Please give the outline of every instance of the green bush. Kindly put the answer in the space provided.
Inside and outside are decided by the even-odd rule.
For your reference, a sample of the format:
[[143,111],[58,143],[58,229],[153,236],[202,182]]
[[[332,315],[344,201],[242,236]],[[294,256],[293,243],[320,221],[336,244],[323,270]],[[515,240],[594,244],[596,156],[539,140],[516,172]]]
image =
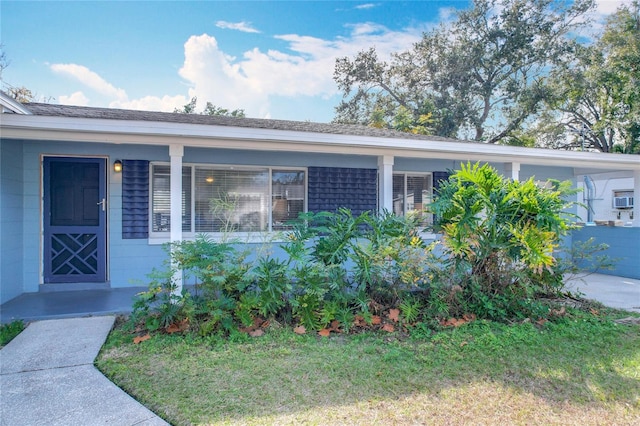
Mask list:
[[562,272],[554,253],[560,241],[571,229],[569,209],[572,203],[566,201],[565,197],[575,192],[571,187],[571,182],[550,181],[546,187],[539,187],[532,178],[522,182],[506,179],[490,166],[465,164],[440,187],[438,199],[429,207],[438,219],[436,225],[443,235],[442,243],[446,258],[444,265],[447,286],[442,286],[434,295],[440,304],[446,299],[449,311],[467,310],[483,318],[503,320],[536,314],[540,310],[534,298],[537,293],[557,287],[557,283],[562,281]]
[[[181,327],[197,330],[204,334],[221,330],[227,333],[236,328],[238,324],[250,325],[255,311],[259,309],[259,301],[249,293],[249,264],[245,261],[247,253],[237,251],[230,242],[216,242],[204,235],[200,235],[193,241],[185,241],[164,246],[168,256],[162,269],[154,269],[149,275],[151,280],[147,291],[136,296],[130,323],[135,326],[141,326],[151,331],[162,329],[180,323]],[[184,280],[192,278],[196,281],[192,292],[185,286],[179,294],[175,277],[177,271],[182,271]]]

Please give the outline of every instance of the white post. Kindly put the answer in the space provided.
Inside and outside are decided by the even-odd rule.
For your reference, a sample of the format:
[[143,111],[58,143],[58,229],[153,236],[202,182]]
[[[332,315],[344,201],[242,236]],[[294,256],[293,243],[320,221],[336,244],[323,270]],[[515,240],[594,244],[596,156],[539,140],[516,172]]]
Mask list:
[[386,210],[392,213],[393,209],[393,173],[394,157],[385,155],[378,157],[379,190],[379,211],[382,212]]
[[636,170],[633,172],[634,192],[634,199],[633,216],[632,227],[640,227],[640,208],[639,203],[640,205],[640,170]]
[[514,181],[519,181],[520,163],[518,162],[512,162],[510,163],[505,163],[505,176],[509,178]]
[[[170,145],[169,149],[170,159],[170,243],[182,242],[182,233],[182,159],[184,152],[184,147],[181,145]],[[176,270],[173,277],[176,287],[174,294],[180,295],[182,290],[182,270]]]

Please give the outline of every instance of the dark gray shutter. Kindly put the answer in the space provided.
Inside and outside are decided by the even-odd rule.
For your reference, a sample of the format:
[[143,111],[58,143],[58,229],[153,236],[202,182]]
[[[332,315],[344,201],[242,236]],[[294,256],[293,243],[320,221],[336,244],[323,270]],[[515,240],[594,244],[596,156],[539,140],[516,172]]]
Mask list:
[[123,167],[122,172],[122,239],[144,239],[148,238],[149,232],[148,226],[149,204],[149,161],[143,160],[122,160]]
[[435,197],[436,195],[437,198],[438,191],[442,183],[448,180],[452,173],[448,171],[434,171],[436,172],[432,172],[433,182],[433,191]]

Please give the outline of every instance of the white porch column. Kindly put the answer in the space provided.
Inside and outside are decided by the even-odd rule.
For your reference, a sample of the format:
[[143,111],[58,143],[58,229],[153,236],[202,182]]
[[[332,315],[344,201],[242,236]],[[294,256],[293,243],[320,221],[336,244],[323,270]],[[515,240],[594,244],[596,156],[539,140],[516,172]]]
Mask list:
[[514,181],[519,181],[520,163],[518,162],[509,162],[511,163],[506,163],[504,164],[505,168],[505,177],[507,177]]
[[379,190],[379,212],[386,210],[393,212],[393,173],[394,157],[392,156],[385,155],[378,157]]
[[636,170],[633,172],[634,194],[634,199],[633,216],[632,227],[640,227],[640,170]]
[[[182,240],[182,159],[184,152],[184,147],[181,145],[170,145],[169,149],[170,159],[170,225],[170,243],[181,242]],[[182,270],[177,270],[174,274],[173,279],[177,286],[174,294],[181,295],[182,287]]]

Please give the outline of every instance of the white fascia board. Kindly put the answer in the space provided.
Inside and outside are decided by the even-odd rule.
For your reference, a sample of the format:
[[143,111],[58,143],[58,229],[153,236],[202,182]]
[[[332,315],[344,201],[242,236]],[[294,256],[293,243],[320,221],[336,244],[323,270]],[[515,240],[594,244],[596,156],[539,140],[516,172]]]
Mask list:
[[518,147],[470,142],[386,138],[380,137],[226,126],[160,122],[17,115],[8,114],[3,117],[1,125],[3,137],[7,138],[127,144],[161,145],[180,144],[191,147],[227,148],[251,150],[305,152],[408,157],[456,160],[460,161],[513,162],[530,165],[588,168],[600,170],[640,170],[640,156],[632,155],[594,153]]
[[4,120],[5,113],[4,112],[5,109],[12,112],[12,113],[24,115],[31,115],[31,112],[21,103],[9,96],[4,93],[5,92],[0,91],[0,104],[2,116],[0,120]]

